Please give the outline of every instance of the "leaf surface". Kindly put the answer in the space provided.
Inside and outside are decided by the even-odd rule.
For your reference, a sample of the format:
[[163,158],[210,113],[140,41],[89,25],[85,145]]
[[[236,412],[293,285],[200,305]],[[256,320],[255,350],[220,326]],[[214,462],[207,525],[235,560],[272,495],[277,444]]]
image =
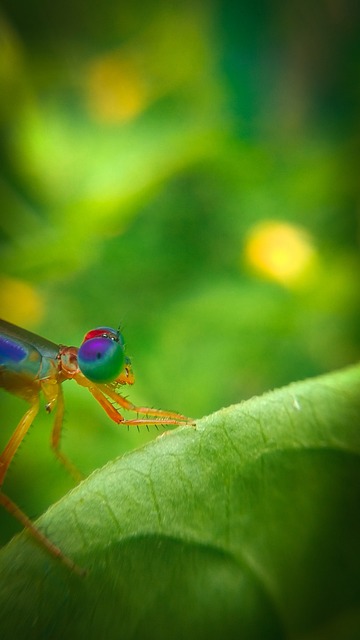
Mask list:
[[89,574],[81,579],[55,561],[24,532],[0,552],[0,624],[2,638],[123,638],[160,639],[263,638],[350,639],[360,635],[360,369],[353,368],[302,382],[222,410],[197,422],[196,428],[185,427],[163,435],[145,447],[112,462],[90,476],[39,519],[38,526]]

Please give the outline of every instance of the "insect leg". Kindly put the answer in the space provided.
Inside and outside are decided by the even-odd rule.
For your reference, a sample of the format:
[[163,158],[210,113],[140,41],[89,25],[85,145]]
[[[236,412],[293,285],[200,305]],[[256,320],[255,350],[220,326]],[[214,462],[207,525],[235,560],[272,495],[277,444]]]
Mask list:
[[[181,415],[176,413],[142,407],[137,407],[124,398],[118,393],[112,390],[111,387],[104,385],[96,385],[92,384],[88,386],[89,390],[95,398],[101,405],[112,420],[117,423],[130,426],[153,425],[176,425],[188,423],[188,419]],[[120,405],[127,410],[147,416],[146,418],[141,418],[126,420],[106,396],[108,396],[116,403]]]
[[15,430],[0,456],[0,504],[28,530],[31,534],[51,555],[60,560],[63,564],[76,573],[80,575],[84,575],[84,570],[76,565],[73,561],[62,553],[60,549],[47,538],[31,521],[26,515],[1,489],[3,483],[8,469],[15,454],[36,416],[39,409],[39,396],[36,395],[32,398],[30,407],[21,420]]
[[32,399],[30,408],[26,412],[20,421],[0,456],[0,490],[4,480],[8,469],[17,450],[24,438],[39,410],[39,396],[35,395]]
[[62,553],[62,551],[54,544],[37,528],[20,508],[3,493],[0,491],[0,504],[23,525],[40,544],[53,556],[64,564],[67,568],[81,576],[86,575],[86,571],[77,565],[72,560]]
[[[77,483],[83,479],[82,474],[60,449],[62,428],[64,413],[64,401],[62,388],[60,384],[57,384],[53,386],[53,396],[50,400],[51,404],[46,405],[51,407],[56,401],[56,406],[54,422],[51,434],[51,446],[57,458]],[[48,392],[48,388],[45,394],[48,399],[49,397]]]
[[111,403],[109,400],[97,386],[92,385],[87,387],[91,393],[94,397],[99,403],[113,421],[117,423],[122,423],[124,420],[123,416],[120,413]]
[[158,409],[147,407],[138,407],[122,396],[109,385],[99,385],[100,390],[126,410],[142,415],[149,416],[153,416],[152,420],[146,419],[125,421],[124,424],[159,424],[160,422],[166,425],[187,424],[193,424],[192,420],[181,414],[175,412]]

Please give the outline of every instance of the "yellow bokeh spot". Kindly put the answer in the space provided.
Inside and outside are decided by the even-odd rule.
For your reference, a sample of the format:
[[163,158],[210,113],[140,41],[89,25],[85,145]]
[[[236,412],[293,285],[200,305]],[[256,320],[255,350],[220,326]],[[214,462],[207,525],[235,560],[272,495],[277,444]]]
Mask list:
[[0,277],[0,317],[20,326],[27,328],[40,322],[44,314],[44,303],[42,297],[32,285],[21,280],[7,277]]
[[299,281],[305,274],[312,263],[315,255],[315,249],[307,232],[300,227],[287,223],[268,221],[257,225],[250,231],[245,248],[246,259],[249,265],[262,274],[285,285],[289,286]]
[[86,82],[87,104],[92,117],[101,122],[109,124],[116,124],[130,120],[143,111],[147,102],[147,93],[144,81],[134,60],[116,52],[97,59],[91,63],[87,71]]

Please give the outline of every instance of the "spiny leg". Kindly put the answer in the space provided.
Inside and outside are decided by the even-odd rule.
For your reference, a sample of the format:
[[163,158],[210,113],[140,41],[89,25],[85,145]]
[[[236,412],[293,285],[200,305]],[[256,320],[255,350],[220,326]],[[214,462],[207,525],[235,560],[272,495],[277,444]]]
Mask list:
[[[95,398],[101,405],[109,416],[114,422],[128,426],[154,425],[158,426],[159,424],[167,426],[183,424],[190,424],[187,418],[177,413],[143,407],[137,407],[114,391],[107,385],[96,385],[92,384],[87,387]],[[150,418],[125,419],[111,403],[106,396],[108,396],[127,410],[143,415],[154,417]]]
[[43,534],[37,528],[20,508],[5,494],[1,490],[7,472],[13,458],[18,448],[23,440],[39,410],[39,397],[35,396],[32,400],[31,406],[25,414],[19,423],[5,448],[0,456],[0,504],[28,530],[31,534],[40,544],[46,548],[49,553],[59,560],[66,566],[80,575],[84,575],[84,571],[74,563],[71,559],[64,555],[58,547],[54,544]]
[[88,388],[90,392],[91,392],[93,396],[99,403],[113,421],[117,423],[123,422],[124,418],[104,395],[103,392],[98,389],[98,387],[91,385],[91,387],[89,384]]
[[185,416],[176,412],[147,407],[138,407],[122,396],[109,385],[103,384],[99,386],[102,391],[126,410],[142,415],[151,416],[159,419],[147,423],[149,424],[161,422],[165,424],[193,424],[192,420]]
[[38,412],[39,408],[39,398],[38,395],[33,397],[30,408],[26,412],[20,421],[0,456],[0,490],[11,462],[18,448],[23,440]]
[[61,436],[64,413],[64,399],[61,385],[57,384],[53,391],[56,395],[56,410],[53,428],[51,434],[51,446],[57,458],[75,480],[77,482],[81,481],[83,477],[81,473],[71,461],[60,450]]
[[70,558],[63,554],[59,547],[58,547],[53,543],[37,528],[21,509],[2,492],[0,492],[0,504],[23,525],[40,544],[53,556],[64,564],[67,568],[81,576],[86,575],[86,571],[73,562]]

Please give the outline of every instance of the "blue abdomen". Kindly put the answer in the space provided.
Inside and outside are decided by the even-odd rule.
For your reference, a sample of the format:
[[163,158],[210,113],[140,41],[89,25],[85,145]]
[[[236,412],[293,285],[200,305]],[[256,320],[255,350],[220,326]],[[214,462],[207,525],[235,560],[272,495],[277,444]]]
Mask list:
[[0,335],[0,368],[3,373],[10,373],[28,377],[35,380],[39,375],[41,369],[42,357],[38,350],[30,345],[12,337]]

